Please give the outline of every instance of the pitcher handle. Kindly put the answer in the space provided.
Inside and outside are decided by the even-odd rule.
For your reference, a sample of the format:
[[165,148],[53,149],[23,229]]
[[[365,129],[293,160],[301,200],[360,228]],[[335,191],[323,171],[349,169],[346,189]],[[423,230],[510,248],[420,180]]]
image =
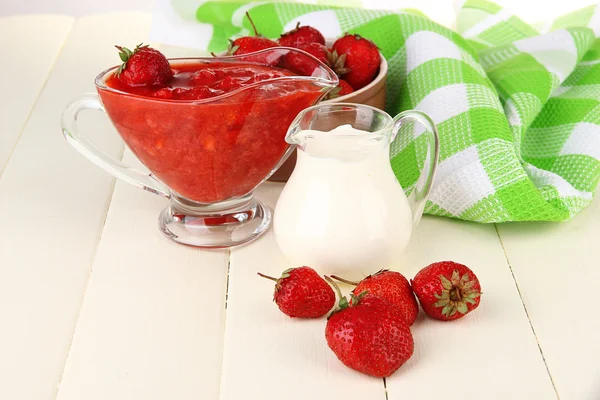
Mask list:
[[170,191],[165,185],[150,174],[143,173],[132,168],[106,154],[84,136],[80,132],[77,122],[78,114],[82,111],[88,109],[105,111],[98,95],[94,93],[90,93],[81,95],[70,102],[65,109],[62,115],[62,130],[65,137],[70,144],[80,153],[93,163],[112,175],[124,181],[137,187],[158,195],[168,198],[170,197]]
[[413,227],[418,224],[422,216],[427,199],[432,187],[437,166],[439,154],[439,139],[437,129],[431,118],[422,112],[410,110],[411,111],[405,111],[397,115],[394,119],[395,122],[392,133],[392,139],[393,141],[404,123],[409,122],[417,122],[425,128],[424,134],[427,135],[427,153],[423,169],[416,183],[413,191],[408,197],[409,204],[411,208],[413,217]]

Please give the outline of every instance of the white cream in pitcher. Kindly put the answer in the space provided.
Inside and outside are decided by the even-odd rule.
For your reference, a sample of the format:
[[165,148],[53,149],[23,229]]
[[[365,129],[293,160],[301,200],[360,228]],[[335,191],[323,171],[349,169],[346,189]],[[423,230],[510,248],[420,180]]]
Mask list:
[[350,125],[342,125],[328,132],[305,130],[295,133],[300,144],[296,168],[284,189],[276,206],[274,218],[274,230],[279,247],[292,263],[311,266],[323,273],[343,273],[347,276],[359,276],[390,265],[403,253],[411,235],[413,217],[406,197],[391,168],[389,158],[389,137],[378,135],[354,128]]

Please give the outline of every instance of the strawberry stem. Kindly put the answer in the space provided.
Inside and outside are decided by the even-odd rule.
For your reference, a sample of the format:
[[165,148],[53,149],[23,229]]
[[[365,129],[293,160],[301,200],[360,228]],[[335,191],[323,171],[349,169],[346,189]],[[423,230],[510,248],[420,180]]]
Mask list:
[[350,285],[356,286],[360,283],[352,281],[339,277],[335,275],[331,275],[331,279],[332,278],[336,280]]
[[246,12],[246,16],[248,19],[254,31],[255,36],[261,36],[258,32],[256,27],[253,21],[250,16],[249,12],[247,10]]
[[333,287],[337,294],[339,299],[342,299],[343,296],[339,287],[329,276],[325,275],[324,274],[324,279]]
[[259,275],[259,276],[276,282],[279,280],[275,278],[267,275],[261,274],[263,273],[258,272],[257,275]]

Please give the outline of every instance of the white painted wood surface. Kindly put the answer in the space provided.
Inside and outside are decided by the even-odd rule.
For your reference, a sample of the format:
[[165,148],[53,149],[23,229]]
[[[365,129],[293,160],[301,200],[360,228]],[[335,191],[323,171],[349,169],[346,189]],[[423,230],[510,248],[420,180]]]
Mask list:
[[501,238],[538,340],[561,400],[591,400],[600,399],[600,315],[597,311],[598,301],[598,285],[600,281],[600,255],[598,242],[600,237],[600,200],[595,198],[594,203],[568,223],[506,224],[498,226]]
[[[422,311],[412,330],[415,340],[415,354],[401,371],[386,380],[390,400],[414,399],[471,398],[526,400],[543,400],[556,398],[555,394],[518,293],[493,225],[485,225],[434,217],[424,217],[417,229],[408,248],[400,270],[408,277],[412,277],[423,267],[437,261],[451,260],[465,264],[475,271],[480,281],[483,293],[480,307],[459,321],[443,322],[428,319]],[[457,392],[448,391],[455,386]],[[461,385],[457,382],[472,382]]]
[[[555,394],[497,236],[494,226],[461,222],[438,218],[425,217],[417,230],[404,259],[396,268],[410,279],[420,269],[432,262],[449,259],[470,265],[478,274],[484,294],[480,308],[460,321],[446,323],[430,320],[422,313],[412,329],[415,341],[415,354],[404,367],[386,381],[389,400],[449,398],[476,398],[484,393],[486,399],[555,399]],[[384,399],[383,382],[357,373],[344,367],[327,347],[324,335],[325,320],[307,321],[292,320],[281,314],[271,300],[272,283],[256,276],[257,270],[276,277],[290,265],[277,248],[273,235],[269,233],[251,246],[232,250],[224,349],[221,400],[234,400],[249,394],[251,399],[277,399],[281,393],[286,393],[285,399],[323,398],[346,398]],[[259,193],[272,206],[275,202],[282,185],[269,184],[262,187]],[[454,394],[447,389],[456,385],[459,376],[473,381]],[[297,384],[299,377],[312,384],[308,385]]]
[[[282,314],[272,300],[274,286],[272,282],[256,276],[258,272],[277,277],[290,265],[277,248],[272,230],[251,245],[231,250],[228,297],[220,400],[255,399],[283,399],[290,400],[344,398],[385,399],[383,381],[362,375],[343,366],[328,348],[325,341],[325,319],[309,320],[292,319]],[[282,184],[265,184],[259,190],[259,197],[273,208],[281,190]]]
[[[117,40],[135,41],[149,21],[146,15],[122,15],[79,20],[74,26],[46,82],[39,81],[40,96],[0,179],[0,256],[0,313],[3,328],[0,334],[0,399],[51,400],[55,397],[94,257],[114,183],[112,179],[73,151],[62,137],[60,130],[60,115],[66,103],[80,93],[93,90],[93,76],[115,56],[110,46]],[[103,147],[116,156],[122,151],[122,145],[116,137],[104,134],[109,125],[105,120],[92,120],[88,129]],[[4,58],[3,62],[24,63],[23,59]],[[22,39],[16,33],[7,35],[17,41]],[[130,20],[136,25],[132,31],[125,22]],[[27,17],[23,17],[22,24],[28,26]],[[120,29],[109,29],[111,22]]]
[[[161,236],[156,227],[156,216],[166,201],[118,182],[113,194],[114,180],[76,154],[60,136],[59,117],[63,106],[73,97],[92,88],[94,74],[117,61],[112,44],[145,41],[151,23],[149,14],[107,14],[77,20],[57,59],[59,44],[37,68],[38,87],[33,86],[14,104],[20,111],[7,115],[13,127],[26,124],[19,139],[0,130],[0,144],[18,141],[0,179],[0,314],[4,325],[0,333],[0,399],[30,400],[220,399],[294,399],[359,398],[378,400],[446,398],[527,399],[595,400],[600,397],[600,347],[596,338],[600,320],[595,311],[595,286],[600,276],[594,244],[600,227],[599,202],[568,224],[509,224],[496,227],[436,218],[424,218],[399,269],[409,277],[427,263],[449,258],[470,265],[479,275],[484,291],[481,308],[462,320],[444,324],[420,316],[413,329],[416,343],[416,354],[400,371],[385,382],[347,370],[328,349],[323,336],[325,320],[299,321],[284,317],[272,302],[273,285],[255,275],[258,270],[275,276],[289,265],[276,246],[271,232],[251,245],[227,251],[204,251],[176,245]],[[123,145],[104,116],[92,113],[81,115],[82,127],[102,148],[119,157]],[[257,193],[273,206],[282,185],[266,184]],[[48,26],[60,27],[68,19],[47,17]],[[20,44],[30,40],[10,32],[3,32]],[[456,384],[464,378],[472,383],[461,389]],[[19,68],[18,59],[0,68]],[[0,18],[0,32],[8,24]]]
[[[176,244],[164,238],[157,228],[157,215],[169,203],[164,199],[141,190],[118,181],[112,200],[90,277],[88,287],[58,395],[58,400],[155,399],[218,399],[224,321],[228,260],[228,251],[204,251]],[[126,162],[132,163],[134,156],[127,152]]]
[[[32,16],[30,17],[12,17],[0,19],[0,50],[2,55],[0,65],[0,75],[2,79],[2,86],[0,100],[0,120],[2,124],[0,131],[0,176],[16,143],[39,93],[72,26],[74,19],[66,16]],[[31,59],[28,54],[34,54],[35,58]],[[20,101],[14,101],[17,95]]]

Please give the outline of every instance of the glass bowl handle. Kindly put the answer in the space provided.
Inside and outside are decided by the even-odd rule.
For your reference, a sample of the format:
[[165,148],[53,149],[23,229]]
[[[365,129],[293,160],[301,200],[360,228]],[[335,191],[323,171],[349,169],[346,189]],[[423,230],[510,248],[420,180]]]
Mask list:
[[73,147],[90,161],[114,176],[124,181],[137,187],[161,196],[168,198],[170,197],[170,191],[166,186],[151,175],[138,171],[111,157],[102,151],[82,134],[79,129],[77,122],[78,114],[82,111],[87,109],[104,111],[104,108],[97,94],[93,93],[81,95],[71,101],[66,107],[62,115],[62,129],[64,136]]
[[411,208],[413,217],[413,228],[418,224],[422,216],[427,199],[432,187],[438,162],[439,152],[439,139],[437,129],[434,123],[429,116],[419,111],[409,110],[411,111],[405,111],[397,115],[394,119],[395,122],[392,133],[392,142],[405,122],[416,122],[423,126],[427,142],[427,152],[423,168],[411,194],[407,197]]

